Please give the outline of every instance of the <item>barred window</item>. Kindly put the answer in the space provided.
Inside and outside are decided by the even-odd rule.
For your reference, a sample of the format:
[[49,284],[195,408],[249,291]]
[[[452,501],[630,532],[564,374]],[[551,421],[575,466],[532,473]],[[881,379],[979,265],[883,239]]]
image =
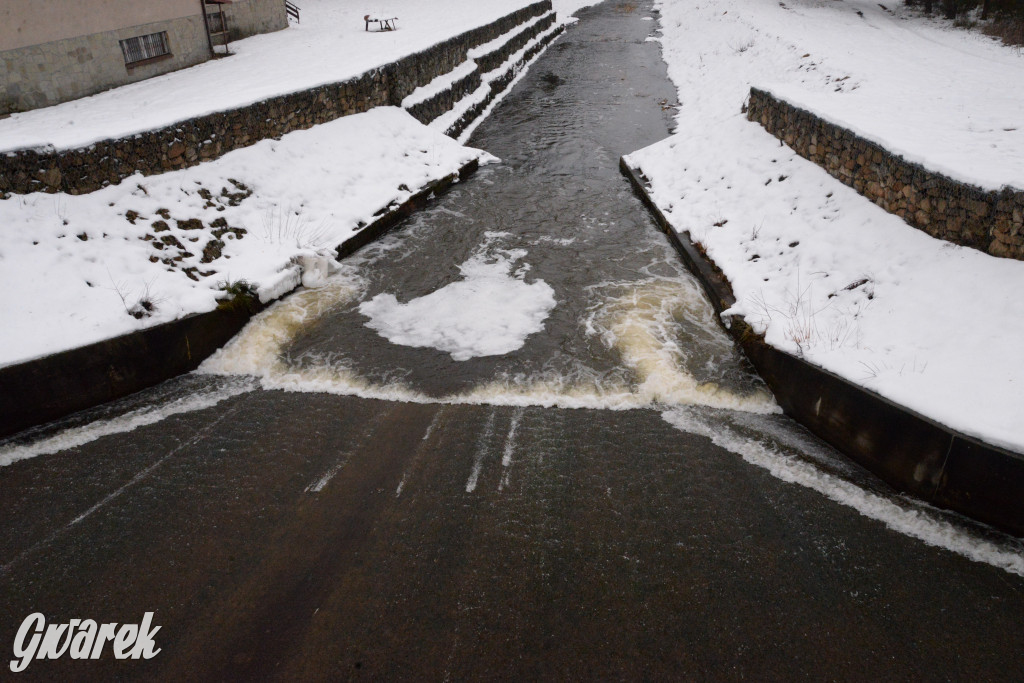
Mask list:
[[170,53],[166,31],[157,33],[139,36],[119,41],[126,65],[132,64]]

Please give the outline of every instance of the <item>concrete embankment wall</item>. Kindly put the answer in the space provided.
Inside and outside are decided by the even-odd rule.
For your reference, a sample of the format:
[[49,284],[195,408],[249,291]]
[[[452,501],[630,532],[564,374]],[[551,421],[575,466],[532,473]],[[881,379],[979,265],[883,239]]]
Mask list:
[[955,180],[911,162],[848,130],[759,89],[751,88],[747,114],[749,120],[759,123],[803,157],[813,162],[881,207],[932,236],[998,256],[1024,260],[1024,191],[1008,187],[998,191],[990,191]]
[[117,399],[196,368],[206,358],[227,342],[242,328],[257,309],[238,305],[186,317],[178,320],[25,363],[0,368],[0,437]]
[[[767,344],[740,316],[730,316],[728,331],[774,394],[784,412],[829,444],[895,487],[936,505],[957,511],[1024,537],[1024,456],[963,435],[843,378]],[[736,302],[727,278],[685,232],[677,232],[651,198],[646,177],[622,160],[619,165],[689,268],[696,275],[719,316]]]
[[[555,22],[550,0],[542,0],[486,25],[454,37],[427,49],[351,79],[273,98],[239,108],[193,118],[167,127],[119,139],[104,140],[83,148],[67,150],[19,150],[0,155],[0,191],[21,194],[40,191],[78,194],[90,192],[139,172],[146,175],[193,166],[254,143],[381,106],[398,106],[411,92],[466,61],[468,51],[508,33],[535,17],[552,16],[534,25],[523,43]],[[420,116],[440,115],[455,101],[451,96],[446,109],[441,101],[421,109]],[[517,49],[516,36],[496,50],[498,63]]]

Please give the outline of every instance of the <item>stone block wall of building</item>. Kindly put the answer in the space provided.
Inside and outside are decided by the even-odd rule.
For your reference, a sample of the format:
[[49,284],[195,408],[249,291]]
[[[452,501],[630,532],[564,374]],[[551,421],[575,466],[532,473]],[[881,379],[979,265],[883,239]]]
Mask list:
[[231,5],[223,5],[227,20],[230,41],[237,40],[254,35],[271,32],[283,29],[288,26],[288,20],[285,8],[284,0],[234,0]]
[[911,162],[873,142],[759,89],[751,88],[747,114],[749,120],[759,123],[800,155],[810,160],[884,209],[903,218],[907,223],[935,237],[984,251],[995,256],[1024,260],[1024,190],[1008,187],[993,191],[955,180]]
[[[210,58],[209,45],[201,13],[190,16],[59,40],[0,52],[0,115],[43,107],[86,96],[108,89],[197,64]],[[121,40],[166,30],[171,54],[136,66],[127,66],[120,46]]]

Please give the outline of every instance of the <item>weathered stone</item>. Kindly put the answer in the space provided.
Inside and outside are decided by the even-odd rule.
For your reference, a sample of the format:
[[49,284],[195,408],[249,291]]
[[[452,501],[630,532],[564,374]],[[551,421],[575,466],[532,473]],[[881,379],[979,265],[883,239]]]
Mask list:
[[225,246],[224,242],[219,239],[211,239],[206,245],[203,250],[203,256],[201,259],[201,263],[209,263],[221,256],[224,245]]
[[61,188],[62,175],[60,169],[54,166],[48,169],[43,176],[43,182],[50,188],[57,189]]

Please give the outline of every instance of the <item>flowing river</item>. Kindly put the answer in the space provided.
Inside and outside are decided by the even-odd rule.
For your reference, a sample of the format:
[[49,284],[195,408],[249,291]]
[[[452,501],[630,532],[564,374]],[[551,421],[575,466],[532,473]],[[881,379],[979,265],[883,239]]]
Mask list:
[[0,444],[0,589],[9,615],[0,626],[0,644],[10,644],[22,619],[36,610],[59,622],[72,618],[132,624],[153,610],[161,655],[149,661],[34,661],[28,672],[52,678],[266,679],[337,678],[842,678],[1012,678],[1021,672],[1024,556],[1017,541],[902,497],[788,420],[715,320],[712,308],[618,170],[619,157],[668,135],[677,101],[655,41],[657,17],[648,2],[606,3],[584,10],[468,140],[498,158],[384,237],[346,260],[324,287],[297,292],[264,312],[196,373]]

